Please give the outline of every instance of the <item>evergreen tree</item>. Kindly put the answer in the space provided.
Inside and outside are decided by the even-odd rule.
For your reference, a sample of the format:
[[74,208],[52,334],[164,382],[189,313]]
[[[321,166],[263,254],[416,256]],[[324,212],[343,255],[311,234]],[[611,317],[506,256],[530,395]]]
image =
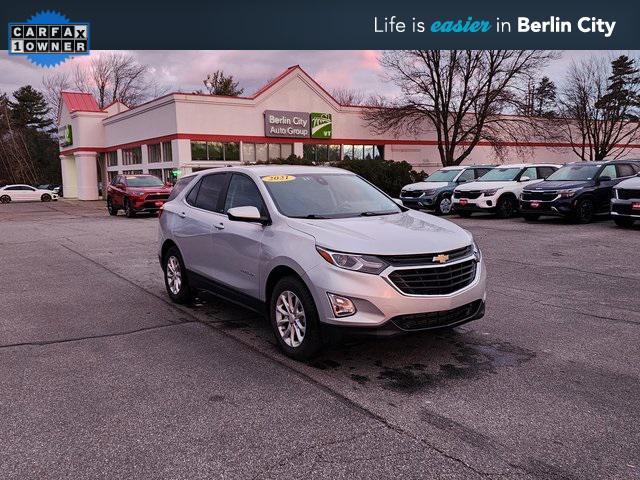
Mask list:
[[612,74],[608,78],[608,83],[606,93],[600,98],[596,104],[596,108],[619,112],[629,119],[638,119],[638,114],[637,110],[640,106],[640,94],[638,93],[640,84],[640,70],[636,67],[635,60],[625,55],[622,55],[611,62]]
[[44,95],[29,85],[20,88],[12,93],[15,100],[10,102],[11,106],[13,121],[14,125],[18,128],[32,128],[38,130],[45,130],[53,125],[53,120],[48,117],[50,109],[44,97]]
[[551,117],[556,115],[556,85],[545,75],[540,81],[534,91],[534,115],[541,117]]

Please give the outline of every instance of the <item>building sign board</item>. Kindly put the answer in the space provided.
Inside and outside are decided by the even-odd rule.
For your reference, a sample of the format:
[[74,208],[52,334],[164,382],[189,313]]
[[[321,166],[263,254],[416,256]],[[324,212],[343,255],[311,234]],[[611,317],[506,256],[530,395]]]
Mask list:
[[268,110],[264,112],[265,132],[265,136],[272,137],[301,138],[310,138],[310,115],[306,112],[299,112]]
[[69,146],[73,144],[72,127],[71,125],[64,125],[59,127],[58,132],[59,138],[59,142],[60,146],[64,147]]
[[311,131],[311,137],[314,138],[326,139],[331,138],[332,134],[332,118],[331,114],[327,113],[321,113],[313,112],[310,113]]

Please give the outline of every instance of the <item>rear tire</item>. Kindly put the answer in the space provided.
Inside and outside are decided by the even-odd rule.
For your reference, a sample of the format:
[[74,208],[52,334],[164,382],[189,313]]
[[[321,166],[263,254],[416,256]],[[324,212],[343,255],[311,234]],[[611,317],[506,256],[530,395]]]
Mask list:
[[622,217],[615,217],[614,220],[615,224],[619,227],[625,228],[629,228],[633,226],[634,222],[634,218]]
[[540,216],[540,214],[528,213],[523,213],[522,215],[525,221],[529,222],[533,222],[538,220]]
[[47,194],[43,194],[41,197],[41,201],[44,202],[50,202],[52,199],[51,195]]
[[595,209],[593,200],[590,198],[584,198],[578,202],[575,212],[573,216],[574,221],[580,224],[587,224],[591,222],[593,218]]
[[133,218],[135,215],[135,211],[133,208],[129,199],[125,199],[124,204],[124,208],[125,214],[127,218]]
[[517,206],[515,200],[510,196],[503,196],[498,199],[496,211],[498,218],[505,219],[511,218],[517,211]]
[[287,276],[278,281],[271,293],[269,305],[269,316],[273,332],[280,348],[286,355],[297,360],[305,360],[313,357],[320,350],[322,343],[318,313],[312,296],[305,284],[295,276]]
[[116,216],[118,213],[118,211],[119,209],[113,205],[113,202],[111,198],[107,198],[107,209],[110,215],[112,216]]
[[4,195],[0,196],[0,203],[5,204],[7,204],[11,202],[11,197],[8,195]]
[[172,301],[179,304],[186,304],[191,302],[194,296],[193,291],[189,285],[187,273],[182,257],[178,249],[175,246],[168,249],[163,258],[162,266],[164,273],[165,286],[168,294]]

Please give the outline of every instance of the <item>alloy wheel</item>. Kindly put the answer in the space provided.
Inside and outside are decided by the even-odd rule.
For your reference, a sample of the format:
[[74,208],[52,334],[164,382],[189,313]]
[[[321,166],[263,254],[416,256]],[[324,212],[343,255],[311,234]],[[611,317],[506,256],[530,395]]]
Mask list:
[[450,198],[449,197],[445,197],[440,200],[439,207],[441,213],[444,214],[449,214],[451,211],[452,203]]
[[5,204],[10,202],[11,200],[9,196],[5,195],[4,195],[0,197],[0,203],[1,203]]
[[279,295],[275,306],[276,324],[280,335],[285,344],[293,348],[300,346],[304,340],[307,324],[303,304],[296,294],[289,290],[285,290]]
[[166,271],[167,283],[172,294],[177,295],[179,294],[182,286],[182,275],[180,263],[177,257],[172,255],[168,258],[166,266]]

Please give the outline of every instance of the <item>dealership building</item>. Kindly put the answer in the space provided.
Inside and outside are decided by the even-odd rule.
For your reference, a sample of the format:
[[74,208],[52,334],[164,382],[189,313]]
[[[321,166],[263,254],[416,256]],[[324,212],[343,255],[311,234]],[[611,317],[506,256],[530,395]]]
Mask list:
[[[441,167],[435,132],[398,137],[373,131],[363,119],[363,107],[341,104],[299,66],[292,66],[249,97],[234,97],[189,93],[170,93],[131,109],[118,101],[101,109],[91,93],[63,92],[58,121],[60,140],[60,156],[65,197],[90,200],[99,198],[98,185],[105,170],[109,179],[120,173],[150,173],[169,181],[187,173],[204,169],[285,158],[292,154],[311,159],[319,163],[347,158],[366,160],[380,158],[411,163],[415,169],[430,172]],[[577,159],[568,145],[552,144],[528,139],[520,144],[529,148],[531,155],[525,161],[565,162]],[[499,163],[491,146],[481,142],[464,164]],[[522,162],[523,158],[514,157],[506,162]]]

